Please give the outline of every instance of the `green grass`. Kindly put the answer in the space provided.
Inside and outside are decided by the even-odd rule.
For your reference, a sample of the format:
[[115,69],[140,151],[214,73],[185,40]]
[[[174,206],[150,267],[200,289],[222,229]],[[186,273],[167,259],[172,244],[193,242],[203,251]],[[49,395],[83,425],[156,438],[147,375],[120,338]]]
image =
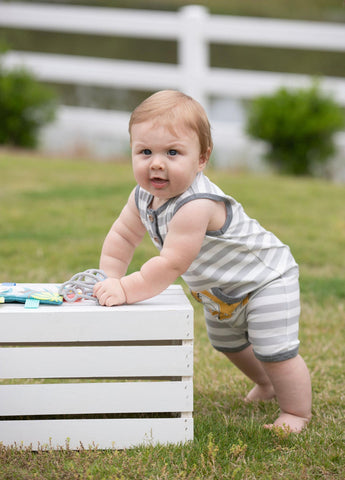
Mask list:
[[[195,311],[195,399],[194,403],[195,441],[183,446],[161,446],[121,451],[100,451],[96,450],[33,452],[28,450],[0,447],[0,478],[8,480],[97,479],[274,479],[343,479],[345,474],[344,437],[344,389],[345,247],[344,187],[319,180],[266,176],[254,176],[209,170],[208,175],[226,191],[239,200],[248,212],[288,244],[300,265],[302,294],[301,339],[301,352],[311,372],[313,387],[313,420],[301,435],[287,437],[263,429],[261,424],[274,420],[279,409],[275,402],[248,406],[241,401],[251,384],[223,356],[212,349],[208,342],[200,306],[192,301]],[[33,282],[62,282],[78,271],[97,266],[103,239],[134,185],[130,164],[100,163],[77,160],[62,160],[1,152],[0,157],[0,281]],[[137,269],[150,256],[157,253],[147,237],[136,253],[130,270]]]

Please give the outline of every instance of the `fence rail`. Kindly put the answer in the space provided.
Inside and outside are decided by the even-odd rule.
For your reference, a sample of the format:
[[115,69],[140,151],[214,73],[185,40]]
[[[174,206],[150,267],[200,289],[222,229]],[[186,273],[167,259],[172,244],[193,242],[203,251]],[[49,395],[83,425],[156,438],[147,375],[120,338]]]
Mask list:
[[0,4],[0,25],[8,27],[53,31],[137,37],[142,38],[175,39],[186,35],[183,20],[189,22],[192,17],[207,24],[207,29],[201,33],[205,39],[212,42],[223,42],[247,45],[281,47],[303,49],[330,50],[345,51],[344,25],[335,23],[300,21],[243,17],[233,17],[217,15],[208,16],[207,11],[200,7],[188,6],[181,8],[179,12],[158,12],[143,10],[135,10],[59,5],[32,4],[17,2]]
[[[310,85],[311,76],[298,74],[266,72],[210,67],[209,50],[210,43],[233,44],[327,51],[345,51],[345,28],[343,24],[316,22],[278,20],[210,15],[205,7],[197,6],[184,6],[177,12],[164,12],[61,5],[33,4],[16,2],[0,3],[0,27],[62,32],[85,33],[92,35],[102,35],[169,40],[176,40],[178,47],[178,64],[165,64],[40,53],[10,51],[4,57],[4,67],[13,68],[21,64],[28,67],[42,80],[50,82],[144,90],[155,90],[167,88],[180,89],[192,95],[207,107],[209,96],[230,97],[237,99],[250,99],[257,95],[269,93],[282,86],[296,87]],[[78,130],[81,139],[83,129],[100,132],[99,124],[103,128],[109,121],[117,125],[119,136],[127,135],[127,124],[128,114],[76,107],[61,107],[55,128],[64,128],[71,136],[73,128]],[[332,94],[341,105],[345,105],[345,78],[322,76],[321,88]],[[229,142],[229,135],[222,135],[225,130],[236,132],[238,139],[241,134],[241,126],[220,124],[214,121],[214,140],[226,147]],[[75,119],[83,117],[83,121],[71,128]]]
[[[83,56],[20,52],[13,51],[5,55],[4,65],[9,68],[14,68],[19,65],[25,65],[43,81],[61,83],[85,85],[94,85],[106,87],[155,90],[167,88],[176,89],[181,88],[182,80],[182,73],[177,65],[120,60],[103,59]],[[310,84],[310,76],[298,74],[265,72],[255,72],[237,69],[212,68],[205,79],[201,83],[206,94],[234,96],[242,98],[251,98],[256,95],[271,92],[283,84],[290,87],[306,86]],[[334,77],[324,77],[322,82],[323,88],[333,93],[340,104],[345,105],[345,80]],[[191,92],[193,96],[194,89],[191,85]]]

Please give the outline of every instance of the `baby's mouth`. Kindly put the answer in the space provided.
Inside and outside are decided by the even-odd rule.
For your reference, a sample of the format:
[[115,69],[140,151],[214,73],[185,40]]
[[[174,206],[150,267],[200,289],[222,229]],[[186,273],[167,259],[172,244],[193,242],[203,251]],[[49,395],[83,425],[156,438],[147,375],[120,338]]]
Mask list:
[[165,187],[168,183],[168,180],[166,179],[161,178],[157,177],[154,177],[150,179],[151,184],[156,188],[161,188]]

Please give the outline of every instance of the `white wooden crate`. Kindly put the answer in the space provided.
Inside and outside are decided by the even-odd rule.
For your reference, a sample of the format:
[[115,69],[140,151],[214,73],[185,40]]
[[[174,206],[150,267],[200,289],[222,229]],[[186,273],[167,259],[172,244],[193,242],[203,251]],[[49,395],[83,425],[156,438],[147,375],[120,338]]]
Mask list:
[[23,304],[1,304],[0,309],[0,440],[4,445],[18,445],[29,446],[33,449],[67,447],[74,449],[91,446],[103,449],[121,449],[143,444],[176,443],[193,440],[193,310],[181,287],[174,284],[157,297],[133,305],[117,307],[101,307],[89,302],[81,302],[59,306],[41,305],[37,310],[25,309]]

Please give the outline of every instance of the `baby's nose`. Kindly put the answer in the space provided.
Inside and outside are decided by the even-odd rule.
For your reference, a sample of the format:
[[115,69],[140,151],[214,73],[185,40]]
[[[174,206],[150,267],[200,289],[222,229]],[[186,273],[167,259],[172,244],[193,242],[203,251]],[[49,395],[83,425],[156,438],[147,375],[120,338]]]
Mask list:
[[151,164],[151,168],[154,169],[163,169],[164,167],[164,162],[161,156],[162,155],[155,155],[152,157]]

